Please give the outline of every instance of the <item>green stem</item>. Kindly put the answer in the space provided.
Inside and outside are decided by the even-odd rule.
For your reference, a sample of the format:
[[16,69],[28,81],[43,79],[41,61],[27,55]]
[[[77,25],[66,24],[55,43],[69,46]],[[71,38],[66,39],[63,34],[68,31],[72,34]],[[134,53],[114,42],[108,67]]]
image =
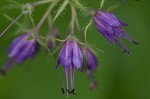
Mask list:
[[31,14],[29,14],[29,17],[34,31],[35,25],[34,20]]
[[104,5],[105,0],[101,0],[100,7],[99,9],[102,9]]
[[[47,36],[50,38],[51,38],[59,42],[65,42],[66,40],[67,39],[63,40],[59,39],[52,36]],[[44,37],[40,36],[41,39],[46,39],[47,37]]]
[[42,1],[39,1],[31,3],[32,6],[36,6],[48,3],[55,1],[53,0],[46,0]]
[[39,39],[37,39],[38,43],[44,47],[49,53],[50,51],[46,44],[44,43]]
[[87,43],[87,31],[89,27],[90,27],[92,23],[92,18],[85,28],[84,34],[85,38],[85,42]]

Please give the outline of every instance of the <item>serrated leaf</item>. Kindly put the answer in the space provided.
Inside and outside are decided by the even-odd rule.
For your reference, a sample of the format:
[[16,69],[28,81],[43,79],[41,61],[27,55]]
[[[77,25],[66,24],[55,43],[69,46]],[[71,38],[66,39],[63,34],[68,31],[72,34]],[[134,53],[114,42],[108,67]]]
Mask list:
[[65,8],[68,4],[69,2],[69,0],[65,0],[57,12],[53,20],[54,21],[55,21]]

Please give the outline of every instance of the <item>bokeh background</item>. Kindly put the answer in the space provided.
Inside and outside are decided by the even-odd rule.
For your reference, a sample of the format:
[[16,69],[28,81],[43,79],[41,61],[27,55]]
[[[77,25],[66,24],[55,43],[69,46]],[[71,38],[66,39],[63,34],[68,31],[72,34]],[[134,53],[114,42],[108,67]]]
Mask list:
[[[70,99],[150,99],[150,36],[150,5],[150,0],[141,0],[137,2],[136,0],[121,0],[124,1],[117,9],[112,10],[120,19],[129,24],[125,29],[131,36],[141,43],[137,46],[125,40],[124,41],[126,45],[132,53],[130,55],[122,53],[121,49],[115,45],[110,45],[108,41],[98,33],[94,25],[90,29],[88,32],[88,39],[89,43],[94,45],[98,48],[104,51],[104,53],[96,52],[99,59],[99,64],[98,69],[94,72],[95,79],[98,83],[98,89],[95,91],[90,90],[89,85],[89,81],[87,75],[76,70],[75,79],[75,88],[78,95],[76,96],[70,95]],[[62,99],[66,99],[66,96],[61,93],[62,78],[63,70],[61,66],[55,72],[54,68],[56,63],[56,57],[49,57],[49,56],[44,48],[41,48],[37,56],[33,59],[25,61],[24,63],[15,65],[8,73],[6,77],[0,76],[0,99]],[[6,19],[3,15],[5,13],[14,18],[20,13],[20,9],[11,8],[11,6],[7,6],[9,0],[0,0],[0,8],[1,6],[0,15],[0,33],[9,25],[10,21]],[[15,32],[18,28],[15,24],[4,36],[0,38],[0,66],[1,68],[7,59],[7,55],[6,50],[11,42],[15,36]],[[66,34],[67,28],[70,18],[70,11],[68,6],[65,13],[65,14],[56,20],[55,24],[58,28],[63,40]],[[37,7],[33,13],[35,22],[36,24],[46,9],[48,5],[42,6]],[[95,9],[99,7],[99,0],[81,0],[84,4],[91,7]],[[84,16],[79,10],[79,18],[82,28],[90,21],[90,16]],[[106,9],[113,5],[119,4],[117,0],[107,0],[104,9]],[[35,0],[15,0],[20,3],[24,4],[28,2],[37,1]],[[47,33],[48,31],[45,23],[40,31],[43,33]],[[19,22],[23,21],[21,19]],[[78,33],[75,34],[78,35]]]

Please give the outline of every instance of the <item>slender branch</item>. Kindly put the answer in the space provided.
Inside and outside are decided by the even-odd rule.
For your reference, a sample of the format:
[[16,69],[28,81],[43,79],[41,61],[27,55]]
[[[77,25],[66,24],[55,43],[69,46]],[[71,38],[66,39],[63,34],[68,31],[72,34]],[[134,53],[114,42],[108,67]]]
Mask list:
[[18,17],[17,16],[13,22],[12,20],[12,22],[0,35],[1,38],[3,34],[5,34],[8,29],[19,19],[25,14],[23,13],[21,13]]
[[[14,23],[19,27],[25,32],[26,32],[26,29],[22,26],[23,25],[18,22]],[[5,18],[6,17],[9,21],[13,22],[11,21],[15,20],[13,19],[6,14],[3,14]]]
[[87,31],[89,27],[90,27],[92,23],[92,18],[85,28],[84,34],[85,38],[85,42],[87,42]]
[[53,0],[42,0],[44,1],[39,1],[31,3],[31,5],[35,7],[36,6],[48,3],[55,1]]
[[53,2],[49,7],[39,22],[35,29],[36,32],[39,31],[40,28],[46,19],[49,15],[49,14],[51,11],[55,6],[58,2],[60,0],[57,0]]
[[[49,35],[48,38],[50,38],[55,40],[59,42],[65,42],[66,40],[67,39],[62,40]],[[48,37],[44,37],[40,36],[41,39],[46,39]]]
[[34,20],[31,14],[29,16],[33,29],[35,28],[35,25]]

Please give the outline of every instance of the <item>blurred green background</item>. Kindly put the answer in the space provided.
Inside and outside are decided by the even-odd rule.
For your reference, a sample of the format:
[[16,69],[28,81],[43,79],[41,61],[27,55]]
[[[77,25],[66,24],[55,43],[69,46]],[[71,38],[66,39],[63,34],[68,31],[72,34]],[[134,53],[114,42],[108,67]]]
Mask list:
[[[150,38],[149,40],[150,34],[150,4],[150,0],[141,0],[137,3],[136,0],[128,0],[129,3],[122,3],[121,6],[113,10],[117,17],[130,25],[124,29],[131,35],[131,36],[141,43],[141,44],[137,46],[125,40],[124,41],[126,45],[132,53],[131,55],[124,54],[118,46],[114,45],[110,45],[108,41],[98,33],[94,25],[90,29],[88,32],[88,39],[89,43],[94,45],[105,52],[104,54],[99,52],[97,53],[99,60],[99,65],[98,70],[94,73],[95,79],[98,83],[98,89],[95,91],[90,90],[89,85],[89,81],[87,75],[76,70],[75,79],[75,88],[78,95],[76,96],[70,95],[70,99],[150,99]],[[56,62],[56,58],[49,58],[45,50],[46,49],[41,48],[39,53],[34,59],[25,61],[23,64],[18,64],[13,67],[8,73],[6,77],[0,76],[0,99],[62,99],[66,99],[66,96],[61,93],[62,77],[63,72],[63,68],[60,66],[58,70],[55,71],[54,69]],[[7,55],[6,50],[15,36],[14,37],[15,32],[18,28],[15,24],[4,36],[0,38],[0,66],[1,68],[7,59]],[[1,6],[0,15],[0,33],[9,25],[10,21],[6,19],[2,14],[5,13],[14,18],[20,13],[20,9],[5,9],[8,4],[7,0],[0,0],[0,8]],[[58,28],[63,40],[66,34],[67,28],[70,18],[70,11],[68,6],[65,15],[56,20],[55,24]],[[33,13],[35,22],[36,24],[46,9],[48,5],[37,7]],[[81,0],[84,4],[93,8],[98,8],[99,4],[99,0]],[[85,17],[79,10],[79,18],[82,28],[89,22],[90,18],[89,16]],[[107,0],[104,9],[117,4],[117,0]],[[29,2],[37,0],[15,0],[23,4]],[[47,33],[46,22],[42,28],[41,33]]]

